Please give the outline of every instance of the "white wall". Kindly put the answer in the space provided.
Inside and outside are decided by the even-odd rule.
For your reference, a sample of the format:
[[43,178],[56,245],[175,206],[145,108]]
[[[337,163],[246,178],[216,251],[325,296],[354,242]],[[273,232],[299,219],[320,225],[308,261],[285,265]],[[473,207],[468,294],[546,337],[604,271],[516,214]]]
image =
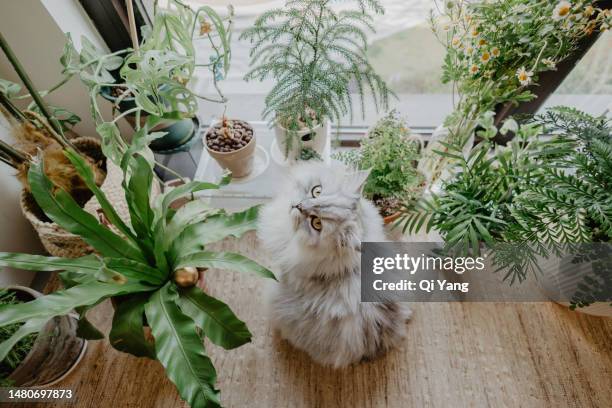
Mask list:
[[[14,176],[15,172],[12,168],[0,161],[0,186],[1,190],[0,199],[0,252],[18,252],[42,254],[43,248],[34,230],[21,213],[19,203],[19,198],[21,190],[21,185]],[[16,270],[11,268],[6,268],[0,272],[0,287],[10,284],[29,285],[34,276],[33,272]],[[12,144],[14,141],[11,136],[6,120],[0,114],[0,139]]]
[[[79,49],[81,35],[85,35],[99,47],[106,48],[98,33],[77,0],[0,0],[0,30],[23,65],[37,88],[43,91],[61,80],[61,66],[59,62],[65,40],[64,32],[71,32],[76,45]],[[19,204],[19,194],[21,187],[14,177],[14,170],[0,161],[0,251],[42,253],[42,247],[35,233],[20,211]],[[95,126],[90,116],[89,102],[86,89],[77,78],[73,78],[69,83],[45,99],[51,104],[64,107],[80,116],[83,121],[75,127],[75,131],[83,136],[95,136]],[[9,283],[29,284],[34,276],[28,272],[10,270],[0,273],[0,286]],[[17,83],[21,83],[5,56],[0,51],[0,77]],[[110,117],[110,104],[102,100],[99,103],[104,113]],[[5,126],[0,128],[0,138],[4,140],[11,139]],[[130,129],[123,124],[122,131]]]

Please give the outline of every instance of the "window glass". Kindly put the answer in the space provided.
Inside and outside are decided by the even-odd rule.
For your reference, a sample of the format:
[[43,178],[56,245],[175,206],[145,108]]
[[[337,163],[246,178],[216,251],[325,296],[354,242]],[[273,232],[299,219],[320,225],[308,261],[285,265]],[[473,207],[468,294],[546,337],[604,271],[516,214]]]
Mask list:
[[544,107],[563,105],[572,106],[597,116],[607,110],[612,111],[612,51],[612,31],[605,31],[562,83],[555,93],[549,97]]
[[[374,67],[383,77],[398,97],[392,104],[406,117],[413,128],[435,128],[453,110],[450,84],[442,84],[440,77],[445,50],[432,33],[429,24],[430,14],[435,5],[433,0],[380,0],[387,12],[384,16],[376,16],[374,24],[377,32],[369,35],[369,47],[368,54]],[[232,66],[228,77],[220,84],[224,94],[230,99],[228,114],[251,120],[258,120],[264,107],[264,97],[273,84],[271,81],[245,83],[242,78],[249,68],[249,57],[250,43],[238,39],[245,28],[251,26],[256,17],[265,11],[283,6],[285,0],[187,0],[195,8],[204,4],[210,5],[221,14],[226,13],[227,4],[232,4],[235,10],[234,31],[232,42]],[[605,32],[544,106],[570,105],[594,114],[602,113],[606,109],[612,109],[612,52],[612,32]],[[378,116],[373,105],[368,104],[365,119],[356,113],[352,124],[345,120],[343,126],[363,127],[374,122]],[[203,72],[194,85],[196,92],[203,94],[213,94],[213,86],[209,72]],[[206,63],[209,55],[206,41],[197,41],[197,47],[200,63]],[[220,108],[204,103],[204,111],[211,112],[211,116],[219,115]],[[347,7],[347,2],[338,1],[335,8]],[[163,7],[168,2],[161,0],[159,4]]]

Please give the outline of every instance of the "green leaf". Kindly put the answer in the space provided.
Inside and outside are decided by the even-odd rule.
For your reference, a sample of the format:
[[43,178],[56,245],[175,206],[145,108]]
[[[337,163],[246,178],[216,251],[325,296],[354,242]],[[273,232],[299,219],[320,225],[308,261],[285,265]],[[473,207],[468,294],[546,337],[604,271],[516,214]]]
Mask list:
[[21,88],[19,84],[0,78],[0,93],[6,94],[5,95],[9,98],[15,96],[20,92]]
[[165,242],[173,242],[185,227],[191,224],[199,223],[213,215],[218,214],[224,210],[212,208],[209,203],[208,203],[203,200],[192,200],[182,206],[172,215],[165,228]]
[[188,266],[203,268],[214,268],[230,270],[241,272],[255,273],[260,276],[276,280],[276,279],[271,271],[252,260],[239,254],[227,252],[220,252],[202,251],[179,258],[175,269],[177,269]]
[[123,257],[145,261],[142,253],[128,242],[100,224],[95,217],[82,209],[69,194],[59,188],[53,195],[53,185],[43,172],[43,165],[42,160],[37,163],[32,164],[28,173],[28,178],[34,198],[38,204],[49,218],[68,231],[79,236],[86,242],[105,256],[116,257]]
[[178,304],[182,311],[193,319],[197,326],[203,329],[204,335],[210,339],[213,343],[226,349],[233,349],[251,341],[252,336],[245,323],[239,319],[225,303],[204,293],[200,288],[195,286],[185,290],[180,290]]
[[81,338],[88,340],[100,340],[105,338],[104,334],[99,330],[87,319],[86,314],[90,307],[85,307],[81,308],[77,308],[80,315],[77,326],[76,335]]
[[203,250],[205,246],[211,243],[219,241],[229,236],[240,238],[244,233],[257,229],[257,223],[259,207],[255,206],[250,208],[245,211],[231,214],[221,214],[210,217],[204,222],[187,226],[173,243],[171,252],[173,261],[180,257],[185,256],[191,253]]
[[163,114],[155,103],[150,100],[147,94],[141,93],[135,96],[135,100],[136,104],[143,110],[150,114],[154,115],[159,116]]
[[[96,127],[96,132],[100,135],[102,143],[102,150],[105,156],[118,166],[121,166],[121,158],[123,157],[121,147],[124,143],[121,137],[119,129],[115,123],[111,122],[104,122]],[[97,94],[91,97],[93,98],[97,97]]]
[[157,286],[162,284],[166,280],[167,276],[165,273],[160,270],[143,263],[119,258],[105,258],[104,261],[105,266],[109,269],[117,272],[125,276],[130,280],[135,281],[140,281]]
[[216,380],[216,371],[210,359],[207,355],[202,340],[198,334],[195,323],[187,316],[183,314],[175,302],[178,297],[172,283],[168,282],[163,288],[153,294],[145,307],[145,313],[155,339],[156,356],[165,368],[167,376],[176,386],[182,398],[192,407],[220,407],[219,393],[214,387]]
[[30,334],[38,332],[42,330],[49,318],[45,317],[40,318],[31,318],[21,326],[18,330],[13,333],[13,335],[0,344],[0,361],[4,360],[12,348],[22,339]]
[[55,271],[62,270],[67,271],[95,273],[103,264],[101,260],[93,255],[89,255],[78,258],[71,258],[49,257],[36,255],[0,252],[0,266],[10,267],[32,271]]
[[155,354],[154,345],[145,339],[143,329],[144,307],[150,296],[148,293],[133,295],[126,299],[119,301],[113,317],[112,328],[109,334],[109,339],[112,346],[117,350],[128,353],[138,357],[147,357],[155,360]]
[[117,213],[112,205],[108,200],[102,190],[97,186],[93,172],[90,167],[83,158],[76,152],[70,148],[64,152],[88,187],[94,194],[98,201],[104,213],[110,222],[122,233],[128,238],[135,242],[135,237],[132,231],[123,221]]
[[19,322],[26,321],[33,318],[48,318],[68,314],[76,307],[94,304],[105,298],[125,294],[154,290],[152,286],[129,282],[122,284],[98,282],[89,282],[71,288],[46,295],[29,302],[9,305],[0,306],[0,314],[2,318],[0,322],[0,327]]
[[131,174],[128,184],[124,186],[127,201],[133,226],[138,234],[138,238],[142,240],[148,239],[152,239],[151,232],[151,228],[153,220],[153,212],[149,202],[151,189],[153,178],[153,171],[146,159],[138,153],[130,160]]
[[220,187],[216,184],[207,182],[190,182],[179,186],[162,195],[157,204],[155,209],[156,215],[156,222],[159,222],[161,219],[166,220],[168,209],[173,202],[181,198],[198,191],[209,189],[217,189]]

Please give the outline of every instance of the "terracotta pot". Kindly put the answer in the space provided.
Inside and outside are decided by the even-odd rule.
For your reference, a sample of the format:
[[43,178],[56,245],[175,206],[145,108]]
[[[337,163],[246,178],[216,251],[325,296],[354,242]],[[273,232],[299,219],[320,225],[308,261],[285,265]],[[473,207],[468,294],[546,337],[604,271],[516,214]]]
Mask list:
[[[45,325],[38,335],[30,351],[26,357],[8,377],[16,387],[49,386],[60,381],[74,369],[85,353],[87,342],[76,336],[77,322],[73,316],[67,315],[52,318]],[[42,296],[40,293],[30,288],[19,286],[11,286],[7,289],[16,293],[18,300],[29,301]]]
[[329,137],[327,124],[324,122],[316,126],[312,129],[304,129],[297,131],[290,131],[276,122],[275,129],[276,143],[284,158],[290,162],[294,162],[298,160],[300,155],[301,149],[306,148],[311,148],[322,156],[326,146],[327,138]]
[[[208,147],[207,140],[208,135],[215,125],[212,125],[204,136],[204,145],[209,153],[218,163],[222,168],[230,170],[234,178],[240,178],[249,175],[252,170],[256,145],[256,136],[254,131],[251,139],[243,148],[229,152],[221,152],[213,150]],[[240,122],[253,130],[252,126],[245,121],[233,120],[235,122]]]

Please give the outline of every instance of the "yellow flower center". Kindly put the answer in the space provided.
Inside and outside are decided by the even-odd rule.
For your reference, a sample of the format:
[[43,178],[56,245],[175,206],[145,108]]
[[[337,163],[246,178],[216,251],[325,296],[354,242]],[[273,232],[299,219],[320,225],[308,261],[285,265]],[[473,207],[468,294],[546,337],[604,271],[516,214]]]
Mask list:
[[564,5],[559,9],[558,14],[559,16],[563,17],[569,14],[570,10],[570,6],[568,5]]

